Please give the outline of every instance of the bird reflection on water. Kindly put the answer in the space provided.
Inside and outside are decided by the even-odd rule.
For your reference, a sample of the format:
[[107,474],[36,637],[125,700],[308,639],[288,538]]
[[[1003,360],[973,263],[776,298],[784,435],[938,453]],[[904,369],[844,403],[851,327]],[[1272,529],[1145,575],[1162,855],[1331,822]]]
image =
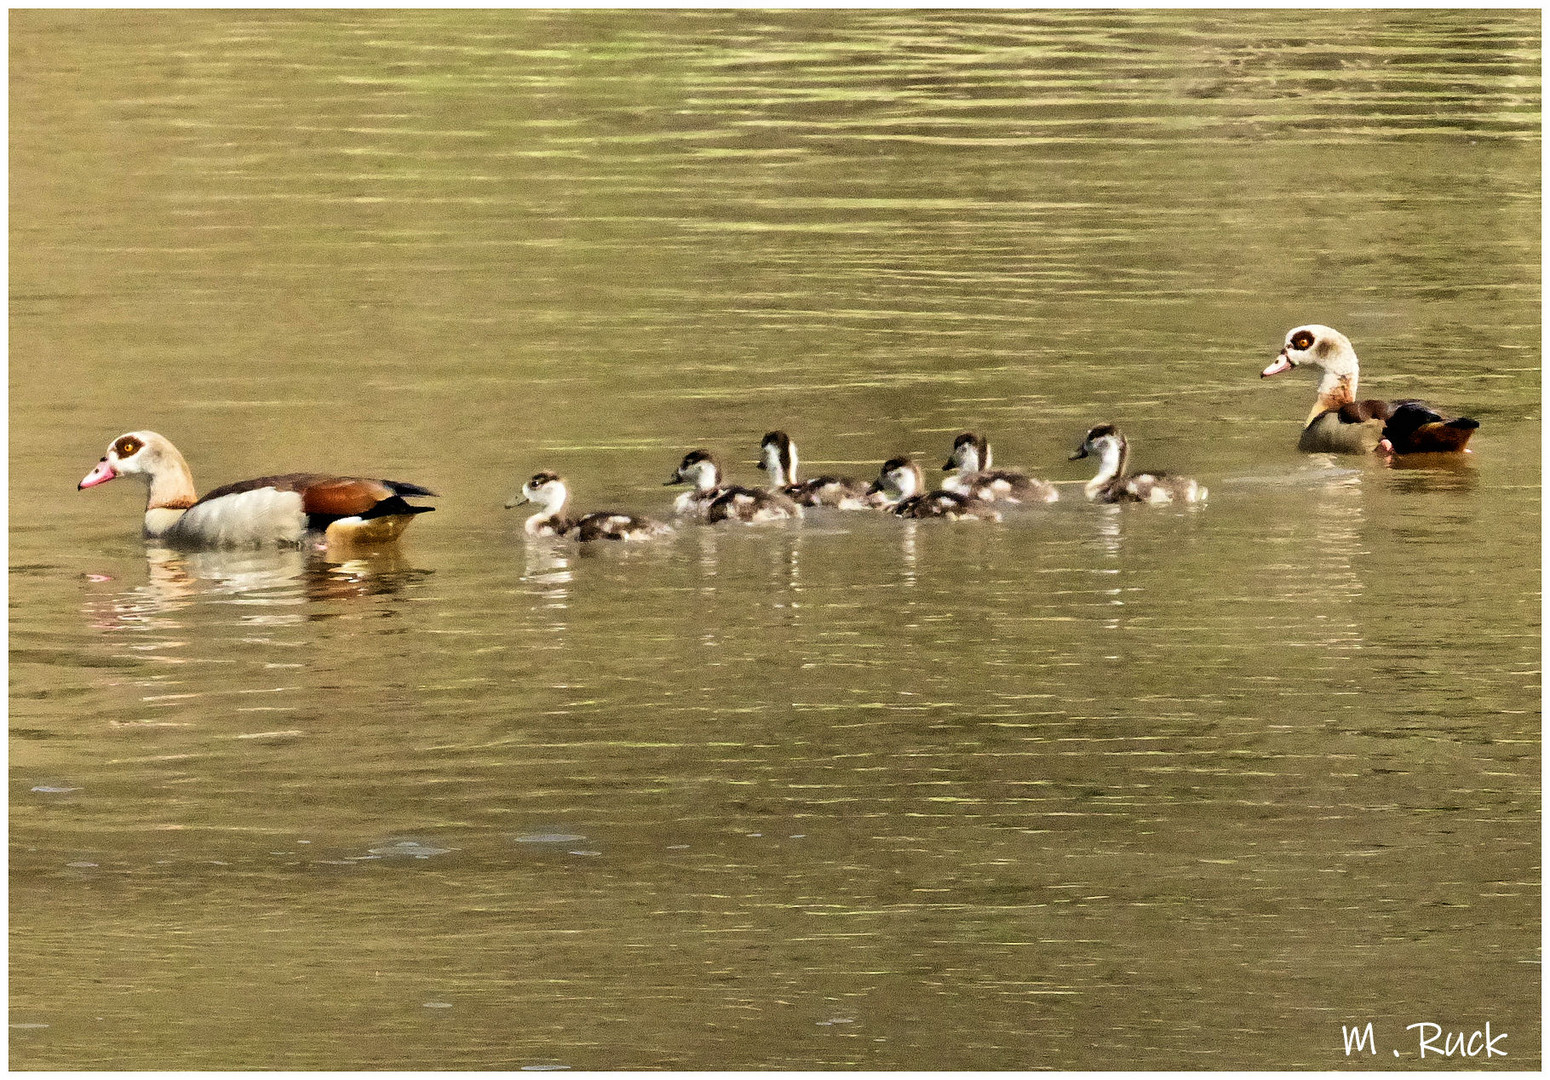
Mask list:
[[1392,475],[1396,490],[1408,494],[1431,492],[1470,493],[1477,490],[1479,479],[1473,456],[1460,454],[1411,454],[1393,456],[1385,462]]
[[[275,608],[295,607],[299,610],[245,615],[246,622],[298,622],[327,615],[304,609],[311,602],[394,595],[432,572],[412,567],[398,548],[330,548],[319,552],[296,549],[260,550],[178,550],[152,545],[146,549],[147,581],[109,593],[89,595],[83,609],[92,628],[103,630],[179,628],[176,613],[202,601]],[[90,574],[89,580],[106,583],[116,581],[111,574]]]

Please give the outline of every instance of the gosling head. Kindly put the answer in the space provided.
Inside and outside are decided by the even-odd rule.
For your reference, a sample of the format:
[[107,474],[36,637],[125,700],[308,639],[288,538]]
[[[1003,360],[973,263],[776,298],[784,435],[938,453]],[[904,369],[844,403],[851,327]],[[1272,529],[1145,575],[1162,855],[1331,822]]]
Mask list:
[[562,510],[568,498],[568,490],[565,482],[558,474],[548,471],[542,471],[533,475],[523,486],[518,493],[514,495],[506,502],[505,507],[509,509],[527,503],[537,504],[545,513],[557,513]]
[[972,432],[964,432],[955,439],[952,451],[942,471],[959,471],[965,473],[977,472],[990,467],[990,451],[987,439]]
[[781,487],[796,482],[797,462],[797,453],[793,442],[785,432],[777,430],[767,433],[761,442],[761,459],[757,467],[768,472],[772,486]]
[[719,466],[709,451],[702,449],[696,449],[687,453],[672,476],[665,483],[665,487],[687,482],[699,490],[711,490],[721,485],[721,474]]
[[885,462],[882,466],[878,477],[868,489],[868,494],[881,494],[894,503],[919,495],[925,486],[919,465],[907,457],[896,457]]
[[1090,428],[1079,447],[1070,456],[1070,461],[1085,458],[1091,454],[1096,454],[1102,457],[1123,449],[1126,445],[1126,440],[1114,424],[1104,423]]

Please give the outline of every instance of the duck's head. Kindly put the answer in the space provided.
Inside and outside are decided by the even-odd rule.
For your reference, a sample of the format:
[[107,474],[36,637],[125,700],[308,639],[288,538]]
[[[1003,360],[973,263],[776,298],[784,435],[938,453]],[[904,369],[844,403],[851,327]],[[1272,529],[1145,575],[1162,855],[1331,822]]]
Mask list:
[[949,458],[943,467],[943,471],[960,471],[968,474],[990,468],[990,450],[987,438],[971,432],[964,432],[955,439]]
[[523,486],[518,493],[506,502],[505,507],[509,509],[527,503],[538,504],[542,510],[549,513],[557,513],[563,508],[568,498],[568,491],[565,481],[558,474],[548,471],[542,471],[533,475]]
[[1333,328],[1319,324],[1309,324],[1289,330],[1282,349],[1275,360],[1261,372],[1261,378],[1272,376],[1305,364],[1311,364],[1335,375],[1356,375],[1358,368],[1358,361],[1350,340]]
[[924,487],[921,469],[914,461],[906,457],[896,457],[885,462],[882,466],[878,477],[868,489],[868,494],[881,494],[891,501],[898,502],[920,494]]
[[797,463],[797,453],[793,442],[785,432],[777,430],[766,433],[761,442],[761,459],[758,464],[759,468],[768,472],[771,477],[771,482],[777,486],[795,482]]
[[157,476],[173,468],[186,468],[180,453],[165,437],[150,431],[136,431],[121,435],[110,445],[106,453],[86,476],[78,483],[78,490],[100,485],[121,476],[133,476],[147,483]]
[[1124,448],[1126,444],[1125,437],[1114,424],[1105,423],[1091,427],[1085,435],[1081,444],[1070,456],[1070,460],[1077,460],[1095,454],[1101,457]]
[[710,452],[703,449],[696,449],[687,453],[674,473],[664,485],[669,486],[681,483],[688,483],[700,490],[709,490],[720,486],[721,474],[719,466]]

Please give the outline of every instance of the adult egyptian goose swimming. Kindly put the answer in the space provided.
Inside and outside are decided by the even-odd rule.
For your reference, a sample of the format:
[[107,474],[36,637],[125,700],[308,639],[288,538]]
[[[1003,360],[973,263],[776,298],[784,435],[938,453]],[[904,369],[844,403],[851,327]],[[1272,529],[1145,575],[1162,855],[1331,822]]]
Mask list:
[[153,431],[137,431],[118,436],[98,463],[78,484],[78,490],[100,485],[121,476],[131,476],[147,484],[148,494],[143,533],[169,545],[195,547],[238,547],[274,544],[297,545],[307,540],[380,543],[396,540],[417,515],[435,508],[408,504],[404,496],[433,497],[435,493],[417,485],[380,479],[301,473],[267,476],[222,486],[198,499],[186,460],[170,441]]
[[804,506],[823,506],[849,510],[870,508],[866,493],[867,484],[849,477],[823,476],[802,480],[797,478],[798,458],[796,445],[785,432],[777,430],[766,434],[761,442],[761,460],[757,466],[768,472],[772,488]]
[[524,523],[524,531],[530,536],[572,536],[582,542],[600,540],[640,540],[672,531],[671,527],[658,521],[613,511],[594,512],[575,518],[567,516],[565,512],[569,497],[568,485],[558,474],[544,470],[536,474],[504,505],[509,509],[525,503],[535,503],[541,509]]
[[[1297,446],[1305,452],[1346,453],[1366,453],[1377,449],[1385,434],[1385,427],[1398,409],[1418,402],[1356,399],[1359,371],[1358,358],[1348,337],[1327,326],[1312,323],[1289,331],[1278,358],[1261,372],[1261,378],[1276,375],[1307,363],[1323,369],[1316,401],[1309,413]],[[1437,413],[1436,419],[1455,426],[1444,434],[1435,427],[1409,438],[1431,420],[1413,424],[1403,421],[1394,452],[1461,451],[1478,423],[1472,420],[1447,421]],[[1399,450],[1399,446],[1418,444],[1416,449]]]
[[1070,457],[1073,461],[1095,454],[1100,458],[1099,472],[1084,487],[1088,500],[1105,503],[1134,502],[1165,504],[1176,501],[1188,503],[1205,502],[1208,490],[1192,478],[1157,472],[1150,472],[1126,476],[1129,448],[1125,437],[1113,424],[1101,424],[1089,429],[1079,447]]
[[922,472],[919,465],[908,457],[896,457],[883,463],[878,479],[869,487],[869,494],[880,496],[882,508],[902,517],[913,518],[943,518],[953,520],[975,519],[1001,521],[1001,514],[989,503],[973,496],[944,490],[926,491]]
[[755,523],[802,518],[802,507],[784,494],[763,489],[723,484],[720,466],[708,450],[696,449],[687,453],[665,486],[688,482],[693,488],[679,496],[674,505],[674,513],[712,523],[728,520]]
[[957,437],[943,471],[952,474],[942,483],[945,490],[973,496],[986,501],[1031,502],[1053,502],[1058,500],[1058,492],[1054,485],[1018,471],[992,468],[992,451],[987,437],[965,431]]

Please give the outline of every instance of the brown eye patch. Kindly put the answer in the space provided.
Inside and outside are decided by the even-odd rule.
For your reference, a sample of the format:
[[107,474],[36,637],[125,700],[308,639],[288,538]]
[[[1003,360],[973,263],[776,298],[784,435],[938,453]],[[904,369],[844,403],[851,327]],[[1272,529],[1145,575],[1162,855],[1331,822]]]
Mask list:
[[1314,344],[1314,336],[1310,332],[1302,331],[1293,336],[1291,343],[1294,348],[1300,350],[1307,350]]
[[114,443],[113,450],[118,457],[123,458],[131,456],[138,452],[143,447],[141,441],[131,436],[123,436]]

